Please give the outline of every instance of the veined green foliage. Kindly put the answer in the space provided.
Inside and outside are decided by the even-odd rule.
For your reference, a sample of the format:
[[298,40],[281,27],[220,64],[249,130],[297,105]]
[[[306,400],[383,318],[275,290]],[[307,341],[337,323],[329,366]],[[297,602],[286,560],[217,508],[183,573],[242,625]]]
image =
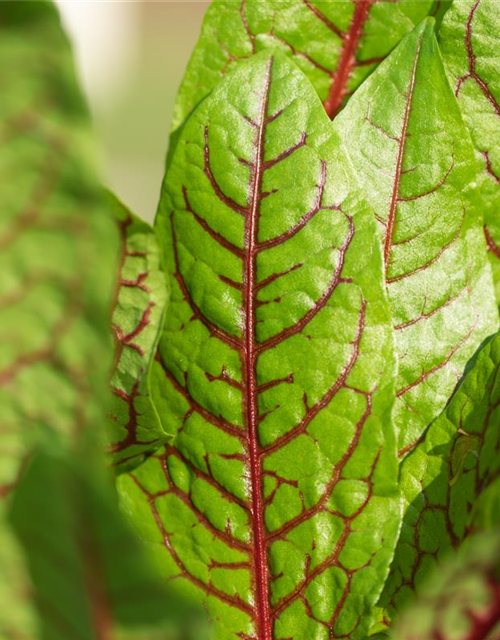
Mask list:
[[111,344],[108,327],[113,275],[116,265],[117,236],[106,210],[94,173],[86,139],[89,134],[88,116],[76,84],[67,42],[61,30],[56,12],[49,3],[8,3],[0,4],[0,85],[3,97],[0,106],[1,131],[0,180],[0,323],[2,327],[0,342],[0,484],[4,493],[15,482],[22,462],[33,448],[41,434],[47,434],[50,439],[71,437],[73,444],[87,426],[102,432],[107,370],[111,363]]
[[399,366],[394,417],[399,433],[400,456],[411,450],[426,428],[445,406],[463,372],[465,365],[484,339],[496,331],[498,326],[491,275],[487,260],[481,219],[468,186],[474,181],[475,165],[470,139],[464,126],[456,100],[449,85],[430,21],[426,21],[409,35],[363,85],[335,123],[360,181],[378,219],[383,246],[387,289],[392,313]]
[[469,640],[496,640],[500,633],[500,532],[497,528],[487,533],[478,534],[468,540],[454,557],[442,564],[427,581],[423,592],[416,602],[404,612],[390,636],[391,640],[434,640],[438,639]]
[[199,41],[194,51],[179,92],[176,104],[173,125],[174,130],[181,126],[194,108],[237,63],[262,50],[279,51],[291,57],[313,84],[330,116],[334,117],[352,93],[405,35],[426,16],[440,10],[448,4],[431,0],[409,0],[394,2],[371,0],[350,1],[306,0],[214,0],[207,12]]
[[[164,640],[199,640],[205,637],[202,625],[193,617],[189,620],[190,611],[183,601],[169,592],[152,568],[137,540],[123,522],[116,505],[115,494],[110,481],[90,457],[69,459],[48,453],[42,449],[33,459],[13,496],[10,511],[10,520],[27,556],[34,587],[33,600],[40,614],[40,633],[35,635],[43,640],[67,640],[71,638],[94,640],[115,637],[115,630],[123,626],[135,629],[134,639],[147,640],[149,634],[141,629],[158,625],[168,619],[174,630],[164,627]],[[13,635],[8,638],[25,638],[25,635]]]
[[385,580],[399,526],[399,498],[396,491],[397,459],[390,416],[393,400],[392,330],[383,281],[382,259],[373,216],[361,198],[323,106],[306,78],[286,56],[263,53],[237,68],[207,98],[186,124],[164,183],[157,223],[172,294],[153,374],[153,398],[164,425],[175,435],[170,444],[119,483],[123,504],[166,573],[187,592],[205,602],[214,623],[216,640],[243,638],[313,640],[366,637],[367,614]]
[[494,498],[494,494],[478,502],[486,487],[499,491],[495,482],[500,470],[500,336],[496,336],[481,350],[447,408],[429,428],[423,440],[402,463],[400,486],[402,491],[404,512],[402,529],[391,571],[381,602],[391,617],[413,598],[415,591],[422,592],[438,559],[458,545],[471,529],[496,524],[489,503]]
[[143,459],[144,453],[158,447],[165,435],[157,413],[150,399],[149,382],[149,373],[159,340],[167,297],[166,281],[161,264],[160,252],[154,231],[150,226],[137,218],[115,198],[110,199],[117,220],[121,237],[121,254],[112,323],[115,336],[115,362],[111,385],[113,403],[110,409],[110,431],[111,451],[118,470],[139,463]]
[[442,24],[439,37],[444,59],[451,75],[453,87],[473,140],[478,165],[477,182],[477,195],[484,213],[485,233],[496,286],[497,298],[500,302],[500,80],[498,69],[500,62],[500,4],[493,0],[461,0],[454,4]]

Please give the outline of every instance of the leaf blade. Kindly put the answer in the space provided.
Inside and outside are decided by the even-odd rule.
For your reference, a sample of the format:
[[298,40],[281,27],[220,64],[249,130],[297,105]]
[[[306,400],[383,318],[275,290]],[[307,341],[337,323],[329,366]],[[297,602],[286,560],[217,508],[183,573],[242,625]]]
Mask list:
[[150,397],[149,376],[161,331],[164,313],[168,297],[165,278],[161,264],[159,249],[153,229],[137,218],[116,199],[111,197],[111,204],[115,214],[121,238],[121,254],[112,320],[112,325],[115,336],[115,357],[111,381],[112,403],[109,409],[109,431],[108,440],[112,443],[109,448],[116,468],[120,471],[140,462],[145,453],[159,447],[166,435]]
[[499,163],[497,149],[500,136],[500,93],[493,63],[499,57],[500,45],[497,35],[500,18],[497,5],[492,2],[474,2],[464,2],[456,3],[445,17],[439,33],[439,39],[444,59],[450,73],[452,84],[474,143],[477,166],[477,176],[476,197],[480,202],[484,214],[485,234],[496,287],[497,299],[499,299],[500,253],[498,248],[500,243],[500,228],[498,222],[498,211],[500,204],[500,192]]
[[[234,71],[200,107],[185,127],[164,184],[157,225],[173,290],[153,376],[157,376],[155,403],[161,415],[178,430],[171,444],[127,477],[119,478],[119,492],[143,537],[164,549],[157,558],[173,578],[209,607],[220,637],[276,638],[352,634],[353,639],[363,635],[364,615],[381,587],[397,533],[399,513],[394,442],[390,425],[392,358],[388,312],[381,280],[381,259],[370,214],[355,191],[344,159],[337,153],[338,140],[323,133],[330,124],[322,106],[304,77],[285,57],[260,55]],[[336,593],[322,603],[315,593],[327,593],[327,584],[338,580]],[[385,545],[369,523],[379,517]],[[337,415],[340,433],[336,436],[327,429]],[[317,470],[318,480],[313,480],[308,462]],[[348,495],[354,487],[357,497],[354,505]],[[199,544],[205,549],[202,557],[195,551]]]
[[[430,22],[425,22],[410,34],[364,84],[335,123],[344,132],[347,148],[356,172],[366,188],[380,226],[386,269],[386,280],[393,321],[399,365],[395,414],[401,457],[411,451],[426,428],[445,406],[468,360],[483,340],[497,329],[499,319],[491,302],[492,284],[486,258],[479,214],[469,193],[464,193],[463,184],[473,181],[474,167],[469,138],[447,79]],[[434,108],[429,114],[427,102],[432,94]]]

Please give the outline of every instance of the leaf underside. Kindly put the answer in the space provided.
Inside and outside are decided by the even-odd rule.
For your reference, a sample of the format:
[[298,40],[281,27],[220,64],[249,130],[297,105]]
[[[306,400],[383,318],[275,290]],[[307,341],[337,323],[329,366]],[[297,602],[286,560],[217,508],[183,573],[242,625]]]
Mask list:
[[402,463],[400,484],[402,491],[404,512],[402,529],[389,579],[380,602],[390,618],[414,597],[414,592],[422,593],[437,562],[443,555],[459,545],[471,529],[484,528],[498,524],[498,513],[493,513],[480,498],[485,490],[492,489],[498,491],[497,479],[500,472],[500,336],[496,336],[481,350],[447,408],[429,428],[423,440]]
[[306,0],[215,0],[207,11],[199,41],[194,51],[179,91],[174,113],[173,130],[181,126],[197,104],[214,88],[221,78],[242,61],[263,50],[283,53],[291,57],[312,83],[321,99],[328,114],[333,118],[354,91],[401,39],[408,32],[426,16],[439,10],[442,3],[429,0],[407,0],[403,2],[389,2],[373,0],[346,1]]
[[492,0],[462,0],[454,3],[444,20],[440,32],[440,42],[444,59],[450,73],[452,84],[474,144],[477,163],[477,196],[480,200],[485,223],[484,229],[496,286],[497,300],[500,301],[500,83],[498,69],[500,62],[500,5]]
[[473,196],[466,187],[474,181],[475,165],[469,136],[463,124],[457,103],[447,79],[433,31],[433,23],[426,21],[410,34],[362,86],[334,123],[342,135],[347,152],[377,217],[383,246],[387,289],[393,320],[398,367],[394,420],[399,433],[400,456],[406,455],[416,444],[426,428],[443,409],[463,373],[465,365],[484,339],[496,331],[498,324],[491,273],[487,261],[481,219]]
[[311,640],[343,637],[364,638],[367,612],[382,587],[398,529],[397,466],[390,417],[393,396],[391,330],[382,279],[382,263],[372,215],[357,195],[335,135],[324,135],[331,125],[319,100],[301,72],[285,56],[261,54],[236,69],[195,112],[185,128],[165,180],[157,223],[170,281],[171,297],[152,377],[153,398],[164,425],[174,434],[173,441],[130,475],[118,479],[122,502],[166,574],[209,608],[218,640],[243,638]]
[[151,402],[148,377],[159,339],[167,297],[166,281],[161,266],[160,252],[153,229],[137,218],[113,197],[112,203],[121,237],[121,252],[112,322],[115,339],[115,359],[111,381],[113,399],[109,412],[110,421],[108,438],[111,443],[110,450],[118,470],[140,463],[145,453],[159,447],[165,435],[158,416]]

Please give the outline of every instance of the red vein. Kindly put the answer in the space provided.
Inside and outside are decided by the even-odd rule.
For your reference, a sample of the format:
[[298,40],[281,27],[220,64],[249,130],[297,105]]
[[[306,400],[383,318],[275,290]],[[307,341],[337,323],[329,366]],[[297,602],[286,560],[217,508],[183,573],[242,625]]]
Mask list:
[[210,162],[210,152],[208,138],[209,129],[206,125],[204,133],[205,140],[204,153],[204,171],[209,180],[213,190],[221,202],[238,214],[245,216],[247,213],[247,209],[239,204],[231,198],[225,194],[223,192],[213,174]]
[[331,209],[338,210],[340,207],[322,207],[323,196],[326,183],[327,172],[326,168],[326,164],[323,160],[321,163],[321,175],[319,184],[317,186],[317,192],[315,201],[312,209],[301,218],[299,222],[290,229],[277,237],[258,243],[257,248],[258,251],[263,251],[281,244],[285,242],[294,236],[317,214],[323,209]]
[[348,82],[356,62],[355,56],[363,30],[365,24],[369,14],[371,7],[375,0],[356,0],[355,7],[352,20],[348,31],[343,37],[342,51],[340,57],[339,62],[335,71],[332,75],[332,80],[328,96],[324,104],[325,110],[332,120],[338,112],[346,93]]
[[319,10],[310,0],[303,0],[304,3],[311,12],[317,17],[332,31],[339,37],[343,39],[345,35],[338,27],[321,12]]
[[352,344],[353,348],[349,359],[337,380],[332,386],[318,402],[307,410],[305,416],[295,427],[279,438],[272,444],[263,449],[262,455],[268,455],[274,451],[282,448],[286,444],[306,431],[308,426],[320,411],[324,408],[329,405],[332,400],[338,392],[346,383],[347,379],[353,368],[359,356],[360,344],[364,330],[366,313],[366,301],[363,300],[360,312],[358,327],[356,336]]
[[205,231],[221,246],[240,258],[242,258],[244,253],[242,249],[233,244],[209,226],[208,223],[195,212],[190,203],[186,188],[184,185],[182,189],[186,210],[193,216],[196,221],[202,228]]
[[500,249],[495,242],[492,237],[488,229],[487,225],[484,225],[484,232],[487,244],[488,250],[492,253],[499,259],[500,259]]
[[245,348],[242,357],[244,379],[246,420],[248,432],[252,505],[252,517],[253,541],[255,549],[254,558],[255,583],[257,610],[257,627],[260,640],[272,640],[272,625],[270,612],[268,567],[265,540],[265,532],[261,460],[258,436],[258,392],[256,376],[256,365],[257,357],[255,333],[256,319],[256,300],[258,232],[262,186],[264,170],[265,136],[273,60],[271,57],[268,64],[265,85],[261,96],[260,113],[260,120],[256,128],[255,151],[253,166],[250,175],[250,198],[248,214],[245,221],[245,230],[244,287],[243,300],[245,316],[245,325],[244,332]]
[[394,179],[394,184],[387,224],[384,252],[384,260],[386,271],[388,267],[395,224],[399,190],[403,166],[403,161],[407,137],[407,133],[414,89],[418,62],[420,54],[423,34],[419,41],[412,70],[411,75],[401,133],[399,140],[399,146]]
[[349,232],[345,241],[340,250],[340,256],[331,281],[327,289],[322,296],[306,314],[296,323],[292,326],[284,329],[274,336],[259,344],[257,348],[259,353],[270,349],[282,342],[286,339],[301,332],[316,316],[327,304],[336,288],[343,281],[341,276],[345,260],[345,256],[354,236],[354,226],[351,218],[348,218],[349,224]]
[[166,377],[179,394],[181,394],[188,403],[191,409],[202,417],[211,424],[224,432],[241,440],[246,440],[246,436],[237,425],[230,423],[220,416],[216,416],[203,407],[193,399],[189,392],[179,384],[171,372],[167,368],[158,352],[156,358],[161,366]]
[[396,396],[398,398],[404,395],[420,384],[424,382],[432,375],[448,364],[457,352],[465,343],[470,337],[474,328],[473,326],[462,340],[456,345],[453,348],[445,359],[437,364],[427,372],[423,372],[417,379],[405,387],[397,391]]
[[172,214],[171,217],[172,240],[175,266],[174,277],[178,284],[184,299],[194,312],[193,318],[201,321],[209,331],[212,336],[216,337],[233,349],[239,350],[243,344],[240,339],[229,334],[209,320],[201,311],[194,301],[186,285],[183,277],[181,273],[178,254],[178,246],[176,233]]

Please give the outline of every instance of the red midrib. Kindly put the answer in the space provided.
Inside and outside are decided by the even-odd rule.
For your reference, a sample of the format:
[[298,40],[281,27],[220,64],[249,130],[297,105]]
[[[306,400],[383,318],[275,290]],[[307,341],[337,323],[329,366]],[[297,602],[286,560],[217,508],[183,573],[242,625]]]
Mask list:
[[422,43],[423,35],[421,35],[418,45],[412,70],[404,116],[403,124],[399,141],[399,145],[394,182],[393,190],[387,224],[384,251],[384,260],[386,275],[388,266],[392,244],[396,215],[404,155],[407,137],[407,132],[412,100],[415,84],[416,72]]
[[355,61],[355,55],[364,26],[369,14],[371,6],[376,0],[359,0],[355,2],[355,8],[352,20],[348,32],[344,35],[343,42],[343,47],[338,65],[332,77],[332,82],[328,97],[324,104],[326,110],[328,114],[332,119],[336,116],[346,92],[347,86]]
[[256,323],[255,308],[257,287],[256,270],[257,246],[263,175],[266,118],[268,107],[272,58],[267,69],[266,83],[261,97],[260,116],[256,129],[255,152],[253,167],[250,179],[250,198],[248,214],[245,221],[245,253],[243,265],[243,302],[245,314],[243,364],[245,408],[248,433],[252,500],[252,517],[253,539],[255,550],[254,559],[258,636],[259,640],[272,640],[272,627],[269,598],[269,581],[265,537],[265,533],[261,459],[258,435],[258,386],[256,378],[256,364],[257,356],[255,330]]

